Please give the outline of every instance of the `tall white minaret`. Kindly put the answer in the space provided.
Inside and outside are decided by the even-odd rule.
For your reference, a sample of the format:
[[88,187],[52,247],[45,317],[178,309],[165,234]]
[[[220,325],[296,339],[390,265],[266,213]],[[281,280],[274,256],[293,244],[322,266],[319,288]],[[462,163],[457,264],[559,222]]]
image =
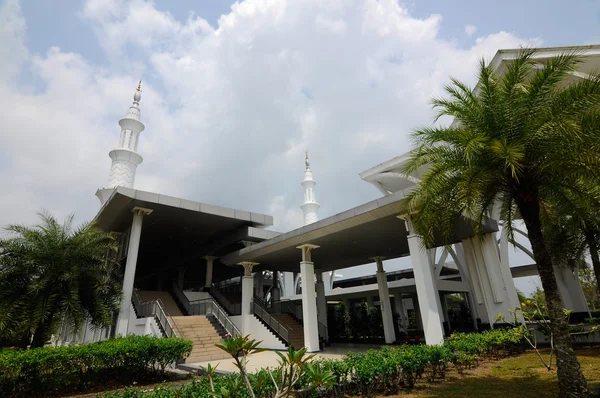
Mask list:
[[301,206],[304,213],[304,226],[318,221],[318,215],[317,213],[320,206],[316,201],[315,196],[315,190],[316,182],[313,178],[312,173],[310,169],[310,165],[308,155],[308,151],[306,151],[306,155],[305,162],[306,167],[304,179],[301,183],[304,189],[304,202]]
[[109,152],[112,163],[110,171],[108,185],[98,190],[96,194],[102,205],[106,202],[116,187],[121,186],[129,188],[133,188],[137,166],[143,161],[143,158],[136,152],[140,133],[144,130],[145,126],[140,120],[140,114],[139,103],[141,99],[141,79],[133,98],[133,103],[124,118],[118,121],[121,128],[120,138],[118,147]]

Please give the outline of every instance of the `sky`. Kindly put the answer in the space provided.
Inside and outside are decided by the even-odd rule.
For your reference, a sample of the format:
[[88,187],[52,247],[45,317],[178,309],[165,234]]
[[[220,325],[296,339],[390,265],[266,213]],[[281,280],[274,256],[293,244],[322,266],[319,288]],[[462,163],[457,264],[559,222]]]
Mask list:
[[[473,84],[479,58],[491,59],[498,49],[532,46],[582,45],[600,42],[600,3],[592,0],[557,1],[507,0],[501,3],[470,0],[424,0],[409,2],[390,0],[251,0],[233,2],[222,0],[130,0],[0,0],[0,185],[0,225],[36,222],[36,213],[44,208],[61,218],[73,212],[80,221],[92,219],[100,206],[94,191],[107,183],[110,164],[108,152],[118,144],[118,120],[126,114],[139,79],[143,79],[140,109],[146,127],[137,150],[145,158],[136,175],[135,188],[274,216],[276,230],[283,232],[302,226],[301,200],[305,150],[309,150],[322,219],[381,196],[378,190],[358,178],[360,172],[409,150],[411,130],[432,123],[433,114],[428,102],[452,76]],[[519,289],[530,291],[536,280],[518,281]],[[361,270],[347,270],[344,276],[354,275]],[[407,266],[398,261],[390,269]]]

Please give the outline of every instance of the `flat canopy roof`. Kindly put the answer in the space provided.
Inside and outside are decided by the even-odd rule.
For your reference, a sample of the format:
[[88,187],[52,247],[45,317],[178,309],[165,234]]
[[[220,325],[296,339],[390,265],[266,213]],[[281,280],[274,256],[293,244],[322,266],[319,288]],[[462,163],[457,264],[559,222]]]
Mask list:
[[[204,264],[202,257],[207,255],[220,256],[241,248],[248,242],[259,242],[278,236],[277,232],[261,229],[271,225],[273,220],[271,216],[215,206],[159,194],[122,187],[117,187],[99,211],[95,219],[98,227],[106,231],[119,232],[126,232],[131,225],[133,218],[132,208],[139,207],[154,210],[151,214],[145,216],[143,221],[136,276],[161,275],[171,272],[177,272],[176,267],[188,267],[191,273],[190,278],[201,278],[199,265]],[[217,262],[215,266],[215,277],[235,275],[239,272],[228,267],[223,267]]]
[[[405,190],[389,195],[273,238],[233,252],[221,258],[223,264],[234,265],[244,261],[258,262],[257,271],[266,269],[297,272],[301,258],[301,252],[297,247],[304,244],[311,244],[321,246],[311,252],[315,268],[325,271],[341,269],[371,263],[374,256],[382,256],[389,259],[405,256],[409,254],[405,222],[397,218],[399,214],[401,202],[406,196]],[[455,226],[453,236],[450,242],[444,242],[438,237],[436,245],[456,243],[475,234],[472,225],[467,220],[459,220]],[[498,230],[497,223],[489,219],[483,227],[483,232],[493,232]]]
[[167,217],[172,224],[180,225],[183,229],[191,224],[198,224],[225,230],[229,230],[244,226],[263,228],[273,225],[273,220],[272,216],[256,213],[217,206],[150,192],[118,186],[99,211],[95,219],[98,227],[108,231],[119,231],[125,229],[131,224],[132,216],[132,208],[137,207],[153,209],[152,219]]

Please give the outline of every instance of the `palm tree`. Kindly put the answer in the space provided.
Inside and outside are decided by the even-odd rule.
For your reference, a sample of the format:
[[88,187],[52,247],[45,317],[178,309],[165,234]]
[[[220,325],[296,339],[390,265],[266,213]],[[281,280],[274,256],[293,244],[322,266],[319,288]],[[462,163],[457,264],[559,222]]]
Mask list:
[[68,325],[73,331],[77,331],[81,324],[88,318],[95,327],[111,326],[120,301],[122,276],[114,255],[118,246],[114,235],[101,231],[89,222],[73,228],[73,216],[68,216],[63,224],[47,213],[40,213],[41,223],[32,227],[13,225],[7,226],[8,238],[0,240],[0,337],[27,339],[32,337],[31,348],[43,346],[61,323]]
[[423,236],[425,245],[431,246],[438,230],[449,240],[455,221],[462,216],[470,219],[478,233],[493,207],[500,209],[499,216],[513,239],[513,223],[518,217],[525,223],[545,295],[556,346],[560,397],[585,397],[587,384],[573,350],[553,270],[552,258],[542,230],[542,220],[548,219],[549,209],[573,216],[597,212],[600,207],[600,127],[600,76],[577,80],[571,74],[582,60],[577,53],[567,53],[542,62],[534,59],[535,50],[525,49],[510,63],[502,76],[497,75],[491,65],[481,60],[477,87],[473,89],[455,79],[444,88],[450,98],[434,98],[432,103],[439,116],[452,116],[455,123],[445,127],[436,126],[419,129],[412,134],[416,146],[406,167],[406,174],[425,169],[420,185],[408,196],[405,210],[410,212],[415,229]]

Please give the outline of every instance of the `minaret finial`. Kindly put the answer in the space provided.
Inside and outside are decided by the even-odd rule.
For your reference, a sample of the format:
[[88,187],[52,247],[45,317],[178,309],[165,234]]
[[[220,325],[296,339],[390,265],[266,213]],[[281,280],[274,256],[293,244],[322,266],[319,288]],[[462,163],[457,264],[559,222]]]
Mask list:
[[141,99],[141,84],[142,80],[140,80],[138,84],[137,90],[136,91],[134,95],[134,102],[135,104],[139,104],[139,102]]
[[306,170],[310,170],[310,164],[308,154],[308,150],[306,150],[305,153],[305,160]]

